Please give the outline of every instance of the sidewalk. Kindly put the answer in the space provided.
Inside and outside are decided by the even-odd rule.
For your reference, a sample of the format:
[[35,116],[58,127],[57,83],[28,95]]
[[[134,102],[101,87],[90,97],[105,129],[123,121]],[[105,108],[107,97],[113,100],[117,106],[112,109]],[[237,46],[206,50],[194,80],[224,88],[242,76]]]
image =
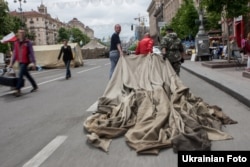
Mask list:
[[189,60],[186,60],[182,65],[182,69],[186,70],[211,84],[229,94],[233,97],[240,101],[242,103],[249,107],[250,107],[250,78],[244,77],[242,75],[244,70],[243,68],[239,69],[234,68],[236,67],[224,68],[211,68],[203,66],[202,63],[204,63],[204,61],[201,62],[199,61],[194,62]]

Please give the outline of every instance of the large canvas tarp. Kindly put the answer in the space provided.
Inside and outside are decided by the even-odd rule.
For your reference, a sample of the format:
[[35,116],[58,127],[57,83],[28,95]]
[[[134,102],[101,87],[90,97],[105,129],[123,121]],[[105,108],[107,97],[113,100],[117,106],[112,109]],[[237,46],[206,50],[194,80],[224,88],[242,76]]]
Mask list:
[[232,139],[232,136],[222,131],[222,124],[232,124],[236,122],[229,117],[217,106],[212,106],[203,101],[201,97],[196,97],[182,82],[176,74],[168,61],[164,61],[160,56],[153,54],[145,57],[132,55],[132,56],[121,57],[102,97],[98,98],[98,106],[97,111],[90,116],[84,121],[83,126],[89,133],[87,137],[88,142],[108,152],[111,139],[124,134],[127,144],[139,153],[158,154],[160,149],[172,147],[175,152],[179,150],[210,150],[211,146],[211,140],[221,140]]
[[[53,68],[64,67],[64,63],[63,62],[61,57],[61,59],[58,63],[57,60],[62,44],[58,44],[56,45],[38,45],[33,47],[36,58],[37,64],[38,65],[44,68]],[[67,43],[71,46],[73,54],[74,59],[75,60],[71,61],[71,66],[75,67],[82,66],[83,64],[83,59],[81,50],[80,46],[76,43]]]
[[81,48],[82,50],[83,58],[85,59],[98,58],[103,57],[107,54],[108,50],[107,46],[102,45],[104,44],[99,43],[97,39],[92,39],[92,40]]

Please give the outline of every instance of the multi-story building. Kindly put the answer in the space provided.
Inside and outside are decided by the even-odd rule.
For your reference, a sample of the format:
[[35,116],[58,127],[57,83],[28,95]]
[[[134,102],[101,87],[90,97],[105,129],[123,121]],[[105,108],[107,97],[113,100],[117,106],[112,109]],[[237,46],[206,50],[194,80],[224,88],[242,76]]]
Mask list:
[[74,18],[68,22],[68,24],[70,27],[74,27],[79,29],[90,38],[94,38],[94,31],[92,29],[87,26],[85,28],[85,25],[76,18]]
[[[164,23],[169,24],[178,11],[178,10],[181,6],[183,4],[184,0],[152,0],[147,10],[149,14],[150,33],[153,38],[154,38],[155,42],[159,41],[160,33],[160,26],[163,26],[158,23]],[[197,8],[200,0],[194,0],[194,3]]]
[[52,18],[47,12],[47,7],[42,4],[38,7],[38,11],[33,11],[35,10],[24,12],[19,13],[21,12],[14,11],[10,12],[11,15],[20,17],[22,21],[24,21],[30,33],[34,34],[35,36],[34,45],[46,45],[55,44],[57,43],[58,35],[58,30],[62,27],[66,28],[75,27],[79,28],[81,31],[89,37],[92,38],[94,34],[93,30],[86,26],[75,18],[68,23],[64,23],[62,22],[57,18]]

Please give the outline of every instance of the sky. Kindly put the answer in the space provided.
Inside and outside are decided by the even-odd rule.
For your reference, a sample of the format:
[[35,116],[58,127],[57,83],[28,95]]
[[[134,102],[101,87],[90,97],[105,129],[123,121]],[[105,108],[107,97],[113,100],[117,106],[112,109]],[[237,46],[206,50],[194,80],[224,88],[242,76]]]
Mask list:
[[[105,39],[112,35],[114,31],[114,25],[118,23],[122,25],[122,30],[120,34],[120,37],[125,40],[129,39],[130,37],[134,36],[134,31],[131,31],[131,25],[138,25],[139,22],[133,18],[143,17],[145,21],[145,25],[149,26],[148,14],[147,10],[152,0],[26,0],[26,3],[22,3],[22,7],[23,11],[28,11],[33,10],[37,11],[37,7],[42,3],[47,7],[47,11],[51,16],[53,18],[57,18],[61,21],[66,23],[74,18],[76,18],[84,24],[94,30],[94,36],[101,39]],[[18,0],[16,4],[13,0],[5,0],[8,2],[10,11],[17,10],[17,12],[20,4]]]

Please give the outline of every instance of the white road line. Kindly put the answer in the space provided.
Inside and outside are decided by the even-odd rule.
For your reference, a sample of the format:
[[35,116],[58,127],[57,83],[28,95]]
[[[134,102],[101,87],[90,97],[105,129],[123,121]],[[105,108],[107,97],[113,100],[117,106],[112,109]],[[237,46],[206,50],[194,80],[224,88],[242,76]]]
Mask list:
[[101,67],[102,66],[98,66],[96,67],[95,67],[81,71],[77,72],[78,74],[92,70],[96,69]]
[[56,78],[46,81],[38,83],[38,85],[41,85],[51,82],[61,79],[65,78],[65,76],[61,76],[61,77]]
[[96,112],[97,110],[98,101],[97,101],[89,107],[86,111],[87,112]]
[[[41,85],[45,84],[58,80],[65,78],[65,76],[59,76],[59,77],[49,80],[43,82],[37,83],[38,86]],[[78,74],[92,70],[96,69],[101,67],[102,66],[98,66],[96,67],[95,67],[81,71],[77,72]],[[5,93],[0,95],[0,97],[2,97],[9,94],[13,94],[15,91],[14,89],[13,91],[9,91]],[[21,89],[24,90],[31,88],[31,86],[27,86],[23,88]]]
[[31,159],[28,162],[23,165],[23,167],[38,167],[50,156],[51,156],[54,151],[63,143],[64,143],[67,138],[67,136],[58,136],[54,139],[46,146]]
[[[61,79],[66,78],[63,76],[59,77],[54,79],[39,83],[37,83],[38,86],[48,83]],[[15,93],[15,90],[11,90],[13,91],[9,91],[5,93],[0,95],[0,97],[2,97],[6,95]],[[33,86],[27,86],[23,88],[21,89],[23,90],[29,89]]]
[[105,66],[112,64],[110,63],[106,63]]
[[36,72],[33,72],[30,74],[35,75],[45,73],[51,72],[54,71],[59,71],[63,69],[52,69],[54,70],[51,69],[49,70],[44,70]]

